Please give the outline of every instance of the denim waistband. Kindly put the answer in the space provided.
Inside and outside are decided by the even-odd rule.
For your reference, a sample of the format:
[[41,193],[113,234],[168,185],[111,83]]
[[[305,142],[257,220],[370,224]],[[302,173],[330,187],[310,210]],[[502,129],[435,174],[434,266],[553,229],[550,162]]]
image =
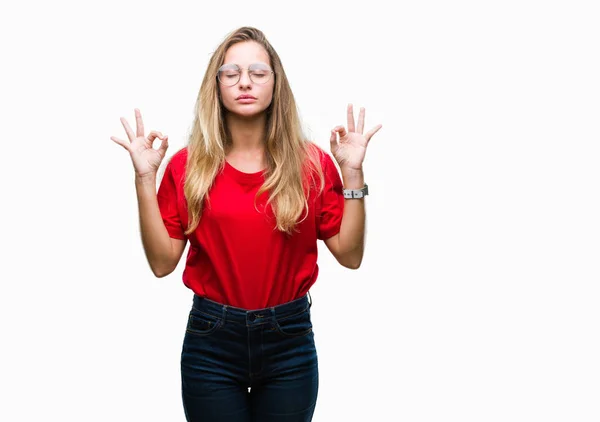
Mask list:
[[280,320],[286,317],[295,315],[308,309],[312,304],[307,295],[301,297],[292,301],[271,307],[253,310],[248,310],[219,303],[198,295],[194,293],[193,302],[193,308],[201,312],[233,322],[249,325],[258,324],[274,318]]

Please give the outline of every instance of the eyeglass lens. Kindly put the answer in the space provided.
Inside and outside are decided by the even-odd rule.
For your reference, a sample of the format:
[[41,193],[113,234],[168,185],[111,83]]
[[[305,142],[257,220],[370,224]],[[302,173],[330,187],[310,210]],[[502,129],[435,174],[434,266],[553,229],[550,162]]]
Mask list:
[[[218,77],[220,82],[225,85],[230,86],[237,84],[241,76],[242,70],[238,65],[232,64],[226,64],[221,67],[218,72]],[[269,81],[272,71],[268,65],[260,63],[256,63],[248,66],[248,74],[251,81],[257,84],[263,84]]]

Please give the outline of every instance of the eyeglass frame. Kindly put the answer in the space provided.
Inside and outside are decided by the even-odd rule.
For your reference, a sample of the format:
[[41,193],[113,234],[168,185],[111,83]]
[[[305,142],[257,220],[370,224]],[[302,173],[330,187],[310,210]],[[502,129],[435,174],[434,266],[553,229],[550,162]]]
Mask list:
[[[268,65],[264,63],[259,62],[250,64],[248,68],[243,68],[237,64],[233,63],[227,63],[222,65],[217,71],[217,78],[218,82],[225,86],[230,87],[235,86],[241,79],[243,69],[248,72],[248,76],[251,82],[259,85],[263,85],[267,83],[271,80],[271,76],[274,75],[274,70]],[[225,66],[236,66],[239,71],[239,75],[237,80],[233,85],[228,85],[222,82],[219,76],[221,69]],[[269,79],[262,83],[253,81],[249,68],[258,64],[263,65],[267,67],[270,71]]]

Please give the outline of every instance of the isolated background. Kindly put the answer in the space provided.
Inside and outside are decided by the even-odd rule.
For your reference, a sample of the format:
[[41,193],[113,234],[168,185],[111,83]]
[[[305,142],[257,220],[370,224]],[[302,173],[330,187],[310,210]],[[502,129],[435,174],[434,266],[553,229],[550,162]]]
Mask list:
[[126,137],[118,118],[134,121],[133,108],[141,108],[146,128],[169,134],[169,156],[185,144],[193,117],[193,106],[210,55],[228,32],[246,24],[262,29],[281,56],[309,135],[328,151],[329,129],[344,123],[347,103],[366,108],[366,127],[384,124],[369,144],[364,173],[369,186],[367,247],[362,267],[355,272],[339,266],[320,242],[320,277],[312,290],[314,326],[320,365],[320,392],[314,421],[600,421],[599,261],[600,251],[600,150],[599,15],[592,1],[312,2],[231,1],[227,2],[33,2],[1,6],[1,226],[0,320],[3,345],[0,352],[1,421],[184,421],[180,395],[179,357],[192,294],[181,282],[184,260],[171,276],[156,280],[147,266],[140,241],[133,168],[125,150],[110,140],[110,136]]

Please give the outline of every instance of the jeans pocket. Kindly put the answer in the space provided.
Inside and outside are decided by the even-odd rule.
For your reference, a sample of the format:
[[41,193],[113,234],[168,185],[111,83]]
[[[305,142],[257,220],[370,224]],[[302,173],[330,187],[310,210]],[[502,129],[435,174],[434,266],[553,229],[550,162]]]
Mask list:
[[198,336],[206,336],[211,334],[218,330],[223,324],[223,319],[221,318],[203,313],[194,309],[193,308],[189,315],[186,331],[191,334]]
[[286,337],[300,337],[309,334],[313,329],[310,315],[310,311],[307,309],[295,315],[275,319],[275,327],[277,332]]

